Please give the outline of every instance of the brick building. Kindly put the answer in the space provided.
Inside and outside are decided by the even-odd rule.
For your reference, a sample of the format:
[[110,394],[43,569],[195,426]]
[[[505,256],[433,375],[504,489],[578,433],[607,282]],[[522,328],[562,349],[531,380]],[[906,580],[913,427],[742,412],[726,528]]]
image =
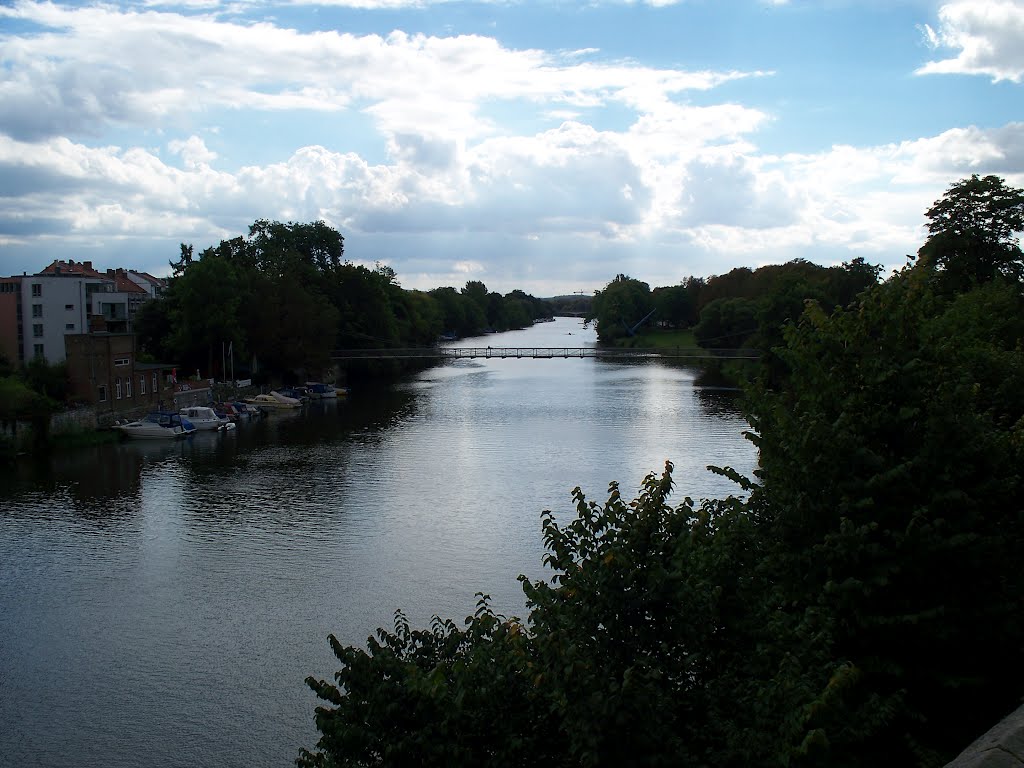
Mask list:
[[15,366],[23,362],[23,337],[22,294],[21,277],[5,277],[0,279],[0,350]]
[[141,363],[136,359],[136,336],[129,333],[88,333],[65,336],[68,374],[71,385],[71,396],[78,401],[95,406],[98,423],[105,424],[116,418],[141,414],[162,406],[169,408],[174,406],[173,388],[169,381],[172,365]]

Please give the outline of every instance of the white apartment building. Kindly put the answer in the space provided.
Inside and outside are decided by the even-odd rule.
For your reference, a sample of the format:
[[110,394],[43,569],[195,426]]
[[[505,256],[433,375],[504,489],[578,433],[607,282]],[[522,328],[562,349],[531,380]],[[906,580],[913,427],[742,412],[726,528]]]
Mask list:
[[93,270],[91,263],[55,262],[42,273],[22,276],[22,359],[27,361],[35,357],[41,357],[51,364],[63,362],[66,357],[64,335],[87,333],[91,331],[130,332],[135,307],[140,299],[136,292],[144,290],[134,286],[126,290],[118,290],[118,281]]

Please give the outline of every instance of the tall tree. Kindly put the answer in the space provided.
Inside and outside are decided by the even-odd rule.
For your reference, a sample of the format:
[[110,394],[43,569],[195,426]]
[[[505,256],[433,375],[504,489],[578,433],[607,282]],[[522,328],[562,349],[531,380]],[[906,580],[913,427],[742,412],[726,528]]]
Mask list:
[[638,323],[644,322],[654,307],[649,284],[619,273],[603,290],[595,292],[590,311],[586,319],[596,321],[597,336],[603,340],[609,340],[629,335]]
[[231,263],[215,254],[204,254],[200,259],[192,262],[171,284],[171,318],[174,330],[170,345],[179,357],[178,362],[189,369],[195,367],[212,376],[220,366],[222,343],[236,341],[236,345],[245,343],[245,336],[239,318],[239,308],[243,301],[238,273]]
[[1006,185],[1003,179],[993,175],[980,177],[976,174],[952,185],[942,197],[927,211],[929,238],[918,254],[920,263],[939,272],[943,284],[955,290],[962,290],[971,284],[987,282],[1000,275],[1016,280],[1024,279],[1024,257],[1016,237],[1024,228],[1024,191]]

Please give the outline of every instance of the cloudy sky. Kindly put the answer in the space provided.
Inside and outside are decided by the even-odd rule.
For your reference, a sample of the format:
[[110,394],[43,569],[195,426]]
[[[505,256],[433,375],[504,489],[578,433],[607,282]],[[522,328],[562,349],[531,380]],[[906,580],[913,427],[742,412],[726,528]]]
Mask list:
[[390,264],[408,289],[484,281],[491,290],[521,288],[538,295],[594,290],[621,272],[657,285],[800,257],[828,265],[859,256],[892,269],[922,244],[924,212],[951,183],[972,173],[1000,175],[1016,187],[1024,185],[1024,0],[592,0],[588,2],[397,0],[233,0],[54,2],[0,0],[0,274],[32,273],[59,257],[166,274],[183,241],[201,249],[246,232],[255,219],[306,222],[321,219],[342,232],[351,261]]

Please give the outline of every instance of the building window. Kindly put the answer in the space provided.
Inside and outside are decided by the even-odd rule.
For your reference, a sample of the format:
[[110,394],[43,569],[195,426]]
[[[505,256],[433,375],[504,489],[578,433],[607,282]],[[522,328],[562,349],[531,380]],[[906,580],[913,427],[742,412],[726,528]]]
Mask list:
[[43,328],[43,324],[33,324],[33,337],[41,337],[44,335]]
[[145,375],[141,375],[139,381],[139,387],[140,395],[147,395],[146,383],[146,379]]
[[115,380],[115,399],[120,400],[122,397],[122,389],[121,378],[117,377]]
[[73,323],[66,323],[65,326],[65,330],[67,330],[71,331],[75,330],[75,324]]
[[152,390],[153,394],[158,394],[158,373],[153,373],[152,378]]
[[41,318],[43,315],[43,304],[32,304],[32,317],[37,318]]
[[37,283],[33,283],[35,284],[31,284],[31,293],[32,297],[41,297],[41,291],[42,285]]
[[65,306],[65,310],[68,311],[73,311],[74,309],[74,305],[72,304],[66,304]]
[[132,386],[132,377],[125,377],[125,386],[126,392],[125,396],[129,399],[133,397]]
[[119,358],[114,360],[114,366],[119,367],[128,366],[130,361],[129,362],[129,358]]
[[38,358],[44,358],[44,344],[34,344],[34,356]]
[[106,385],[99,385],[98,390],[98,402],[106,402],[107,398],[107,389]]

